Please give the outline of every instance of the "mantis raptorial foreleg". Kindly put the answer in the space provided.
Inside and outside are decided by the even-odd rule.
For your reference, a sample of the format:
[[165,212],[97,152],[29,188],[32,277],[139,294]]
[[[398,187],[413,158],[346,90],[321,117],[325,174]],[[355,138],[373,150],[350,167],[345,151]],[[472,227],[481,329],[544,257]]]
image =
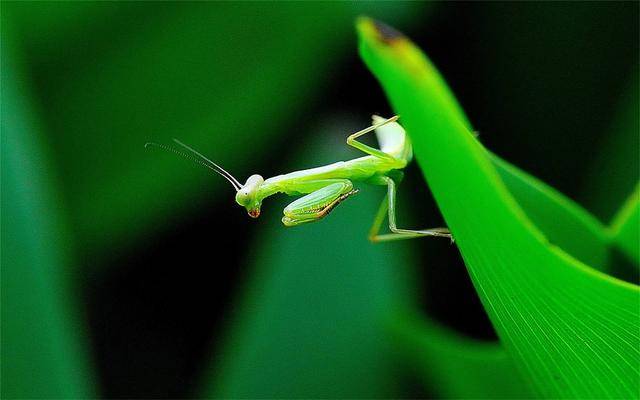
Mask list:
[[327,215],[341,202],[358,191],[354,189],[351,181],[347,179],[328,179],[326,180],[305,182],[299,185],[298,189],[300,192],[309,191],[310,188],[319,187],[320,188],[298,199],[287,206],[284,210],[284,215],[282,222],[287,226],[293,226],[305,223],[317,221]]
[[[421,230],[397,229],[396,222],[395,202],[396,198],[396,183],[392,178],[385,176],[380,176],[371,182],[375,184],[387,185],[388,191],[377,213],[369,233],[369,239],[374,242],[398,240],[429,236],[444,237],[453,238],[447,228],[436,228]],[[389,229],[393,233],[385,234],[378,234],[385,217],[385,214],[388,214]]]
[[394,157],[378,149],[371,147],[360,142],[356,140],[357,138],[375,130],[376,129],[388,123],[396,121],[398,118],[398,116],[394,116],[378,124],[375,124],[369,127],[348,136],[346,140],[347,144],[364,152],[367,154],[391,161],[395,161]]

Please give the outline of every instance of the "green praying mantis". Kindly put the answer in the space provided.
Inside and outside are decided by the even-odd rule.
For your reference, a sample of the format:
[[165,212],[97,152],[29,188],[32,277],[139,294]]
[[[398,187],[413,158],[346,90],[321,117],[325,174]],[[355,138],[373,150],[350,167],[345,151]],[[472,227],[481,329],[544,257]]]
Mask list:
[[[403,176],[403,170],[411,160],[413,155],[411,143],[404,129],[398,122],[399,115],[386,119],[373,114],[373,124],[369,127],[347,136],[346,143],[368,155],[346,161],[341,161],[324,166],[297,171],[265,179],[257,174],[251,175],[243,185],[227,171],[189,146],[176,139],[173,140],[187,152],[183,152],[171,147],[152,142],[146,143],[145,147],[154,146],[178,154],[214,171],[230,182],[236,191],[235,201],[245,208],[251,218],[258,218],[263,200],[268,197],[281,192],[291,196],[305,195],[291,203],[284,209],[283,224],[289,227],[317,221],[325,217],[338,205],[359,191],[354,187],[353,182],[359,182],[387,187],[387,193],[376,215],[369,233],[369,239],[374,242],[387,241],[429,236],[452,238],[448,228],[438,228],[415,230],[398,228],[396,224],[396,189]],[[375,148],[355,140],[372,131],[376,133],[380,149]],[[386,214],[390,233],[379,234]]]

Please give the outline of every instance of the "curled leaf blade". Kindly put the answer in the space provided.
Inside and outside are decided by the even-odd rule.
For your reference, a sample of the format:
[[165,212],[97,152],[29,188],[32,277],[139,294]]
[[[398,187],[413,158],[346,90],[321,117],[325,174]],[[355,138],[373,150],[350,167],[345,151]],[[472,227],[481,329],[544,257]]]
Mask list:
[[504,346],[524,375],[542,395],[550,397],[632,397],[638,394],[640,378],[640,339],[637,328],[640,317],[637,305],[640,300],[638,286],[614,278],[579,260],[551,242],[532,220],[508,189],[486,151],[470,131],[468,123],[462,118],[443,80],[426,56],[406,37],[388,30],[372,20],[364,18],[358,21],[361,56],[382,85],[396,113],[400,114],[414,145],[415,155],[447,223],[453,233],[477,291]]

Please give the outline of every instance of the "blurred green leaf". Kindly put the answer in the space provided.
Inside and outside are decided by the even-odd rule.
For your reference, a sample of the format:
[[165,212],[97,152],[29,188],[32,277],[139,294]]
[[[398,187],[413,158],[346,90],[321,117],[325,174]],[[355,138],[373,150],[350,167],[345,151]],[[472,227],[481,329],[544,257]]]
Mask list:
[[585,187],[583,195],[586,206],[596,215],[604,221],[610,221],[626,197],[640,179],[640,110],[638,73],[639,69],[637,65],[633,69],[632,76],[620,101],[617,110],[607,134],[603,136],[603,140],[586,176]]
[[392,325],[400,340],[405,346],[405,351],[409,358],[414,359],[423,375],[428,377],[429,383],[437,392],[439,398],[461,399],[465,398],[494,399],[498,398],[513,399],[532,398],[532,393],[515,368],[513,360],[499,343],[485,342],[471,339],[438,324],[427,317],[410,313],[400,314]]
[[551,243],[541,228],[548,224],[535,225],[526,210],[508,190],[489,154],[472,135],[467,122],[461,118],[452,96],[434,66],[409,40],[391,28],[363,19],[358,23],[361,56],[379,80],[412,139],[417,160],[462,254],[475,286],[506,350],[513,358],[515,364],[541,395],[549,397],[633,397],[638,393],[640,378],[640,340],[637,328],[640,318],[637,305],[640,300],[638,286],[621,281],[597,271]]
[[[142,146],[147,141],[169,142],[175,136],[208,155],[243,179],[257,159],[267,157],[287,124],[305,119],[298,116],[331,79],[336,64],[351,42],[350,20],[361,11],[372,8],[372,3],[212,3],[159,3],[150,8],[147,4],[123,3],[80,4],[56,6],[44,3],[11,3],[4,14],[19,16],[20,28],[32,41],[28,51],[45,106],[43,114],[52,131],[51,139],[82,244],[93,250],[124,243],[152,226],[155,221],[169,221],[171,215],[216,191],[226,190],[226,183],[185,167],[171,156],[145,152]],[[424,7],[421,3],[375,3],[375,12],[399,20]],[[48,31],[59,24],[53,18],[72,20],[62,36],[47,42]],[[44,18],[53,9],[57,11],[51,19]],[[88,22],[80,16],[93,16]]]
[[[316,223],[293,228],[284,228],[280,221],[282,205],[278,204],[263,212],[262,226],[248,252],[251,279],[243,290],[240,306],[234,311],[233,322],[228,328],[228,340],[214,371],[215,378],[202,397],[241,398],[375,398],[398,397],[398,361],[394,355],[397,351],[388,329],[388,320],[397,307],[406,307],[413,290],[408,279],[406,265],[412,264],[404,244],[395,243],[390,246],[372,245],[367,239],[367,232],[384,193],[381,188],[361,187],[361,192],[338,207],[330,217]],[[318,165],[355,156],[341,137],[317,134],[302,144],[299,161],[293,167]],[[329,128],[333,131],[346,131],[342,125]]]
[[30,91],[17,56],[9,26],[2,24],[1,69],[2,103],[1,109],[2,243],[1,320],[2,353],[1,398],[89,398],[95,396],[94,382],[85,347],[84,327],[78,322],[77,291],[73,286],[68,250],[69,238],[64,227],[64,208],[55,185],[55,171],[50,164],[41,142],[37,118],[34,114]]
[[613,221],[611,228],[612,239],[615,246],[621,250],[637,264],[640,262],[640,185],[636,185],[636,188],[618,212]]

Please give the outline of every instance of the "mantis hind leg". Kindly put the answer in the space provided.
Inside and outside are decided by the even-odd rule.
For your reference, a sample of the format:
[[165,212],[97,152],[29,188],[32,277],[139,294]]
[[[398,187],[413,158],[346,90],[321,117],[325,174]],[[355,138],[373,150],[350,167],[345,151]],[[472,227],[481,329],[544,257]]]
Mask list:
[[320,188],[298,199],[287,206],[284,210],[284,216],[281,220],[285,226],[294,226],[319,220],[327,215],[340,203],[352,195],[359,191],[353,188],[352,181],[345,179],[336,179],[334,180],[327,180],[324,182],[330,182],[325,186]]
[[[373,183],[384,184],[388,187],[388,191],[377,213],[369,233],[369,239],[373,242],[377,242],[408,239],[427,236],[438,237],[444,237],[449,238],[453,241],[452,235],[447,228],[437,228],[418,230],[413,230],[397,228],[396,223],[395,201],[396,199],[396,183],[392,178],[385,176],[381,176],[378,182]],[[388,215],[389,229],[392,233],[384,234],[379,234],[380,229],[386,213]]]

